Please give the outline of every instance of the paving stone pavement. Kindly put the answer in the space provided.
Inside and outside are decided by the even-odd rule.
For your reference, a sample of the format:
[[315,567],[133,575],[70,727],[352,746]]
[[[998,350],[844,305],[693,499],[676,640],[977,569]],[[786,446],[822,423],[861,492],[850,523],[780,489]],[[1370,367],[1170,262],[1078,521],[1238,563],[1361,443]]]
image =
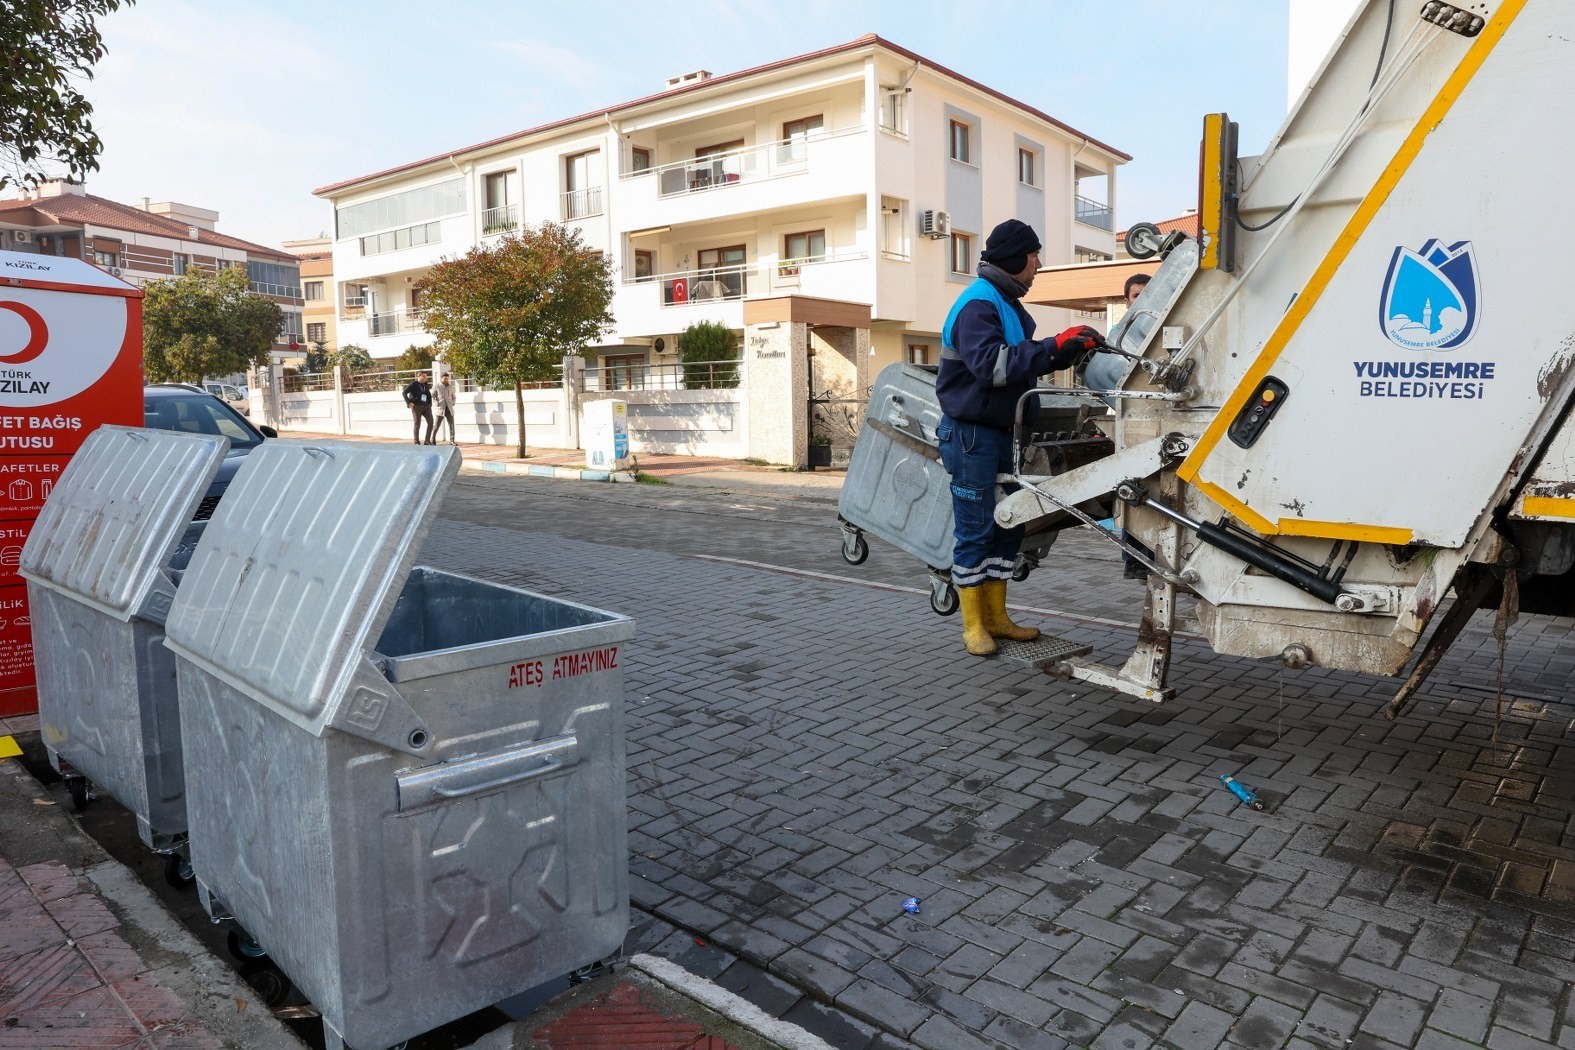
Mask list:
[[[1395,682],[1315,668],[1299,672],[1214,654],[1199,642],[1181,642],[1172,670],[1178,698],[1158,708],[960,653],[956,621],[930,615],[923,598],[887,589],[922,581],[922,570],[884,549],[858,570],[840,563],[832,505],[618,487],[617,496],[565,495],[566,482],[486,478],[457,482],[428,541],[424,561],[631,614],[639,626],[627,663],[631,889],[638,906],[736,953],[761,972],[858,1017],[869,1026],[836,1045],[878,1047],[890,1036],[936,1050],[976,1047],[1214,1048],[1575,1047],[1575,759],[1566,686],[1575,661],[1565,622],[1528,616],[1510,637],[1502,713],[1493,712],[1497,649],[1485,622],[1474,623],[1407,714],[1391,724],[1379,714]],[[1137,592],[1095,540],[1069,536],[1012,600],[1068,612],[1044,624],[1114,662],[1130,647],[1131,633],[1089,619],[1135,620]],[[1242,806],[1217,781],[1226,772],[1254,787],[1269,805],[1261,814]],[[741,560],[823,572],[841,580],[769,571]],[[918,915],[902,911],[907,896],[922,898]]]

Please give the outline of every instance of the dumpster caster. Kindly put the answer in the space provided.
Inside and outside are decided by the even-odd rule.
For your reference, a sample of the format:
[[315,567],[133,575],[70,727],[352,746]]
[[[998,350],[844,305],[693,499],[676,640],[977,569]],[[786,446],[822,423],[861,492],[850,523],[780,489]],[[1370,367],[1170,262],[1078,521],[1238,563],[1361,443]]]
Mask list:
[[942,616],[949,616],[955,614],[960,606],[959,599],[955,589],[949,579],[933,575],[930,582],[930,606],[933,612]]
[[617,964],[622,961],[623,955],[621,950],[602,959],[572,971],[568,975],[568,979],[571,986],[587,982],[615,970]]
[[1012,580],[1016,582],[1023,582],[1039,565],[1038,559],[1027,555],[1020,555],[1011,573]]
[[869,554],[868,544],[862,533],[845,529],[844,534],[841,553],[845,561],[850,565],[856,566],[862,564],[867,558]]
[[230,930],[227,939],[227,947],[232,956],[241,961],[264,959],[267,955],[267,951],[246,932],[237,927]]
[[65,777],[65,785],[70,795],[76,812],[82,812],[87,808],[88,802],[96,796],[89,790],[89,781],[84,776],[72,774]]
[[258,995],[270,1009],[281,1005],[293,989],[292,983],[273,963],[266,961],[257,961],[241,969],[240,976]]
[[189,886],[194,880],[194,874],[189,857],[182,848],[168,853],[165,857],[166,862],[164,876],[167,883],[171,886],[177,888],[183,888]]

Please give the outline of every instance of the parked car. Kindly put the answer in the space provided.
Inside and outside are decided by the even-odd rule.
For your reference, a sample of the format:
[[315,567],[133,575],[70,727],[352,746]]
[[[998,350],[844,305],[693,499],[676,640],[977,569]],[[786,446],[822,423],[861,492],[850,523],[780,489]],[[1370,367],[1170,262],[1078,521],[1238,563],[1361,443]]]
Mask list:
[[203,521],[211,517],[245,455],[267,438],[278,438],[277,430],[269,426],[255,427],[224,401],[200,388],[185,384],[170,383],[146,386],[144,390],[144,427],[177,432],[220,435],[230,438],[230,449],[213,482],[197,509],[194,520]]
[[249,397],[246,389],[233,384],[217,382],[204,382],[203,387],[207,392],[224,401],[243,415],[249,416]]

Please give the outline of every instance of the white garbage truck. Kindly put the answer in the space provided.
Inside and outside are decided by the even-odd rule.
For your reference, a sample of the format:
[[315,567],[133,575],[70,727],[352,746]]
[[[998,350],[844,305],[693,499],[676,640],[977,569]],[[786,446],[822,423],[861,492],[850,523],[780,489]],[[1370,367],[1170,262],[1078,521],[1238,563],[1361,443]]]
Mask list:
[[1140,224],[1127,237],[1133,254],[1164,257],[1118,341],[1129,356],[1102,392],[1114,413],[1099,422],[1115,446],[1111,455],[1056,474],[1019,473],[1020,489],[997,505],[1001,526],[1097,526],[1099,505],[1114,506],[1123,534],[1100,530],[1151,569],[1136,649],[1121,667],[1063,658],[1048,669],[1151,700],[1164,700],[1178,594],[1196,595],[1196,627],[1219,653],[1396,676],[1412,668],[1389,714],[1415,690],[1477,608],[1575,615],[1575,300],[1564,275],[1562,251],[1575,244],[1575,212],[1560,190],[1574,154],[1562,115],[1575,97],[1575,4],[1565,0],[1491,0],[1485,3],[1372,0],[1362,4],[1262,156],[1236,156],[1236,129],[1224,113],[1205,117],[1200,170],[1200,237],[1193,241]]

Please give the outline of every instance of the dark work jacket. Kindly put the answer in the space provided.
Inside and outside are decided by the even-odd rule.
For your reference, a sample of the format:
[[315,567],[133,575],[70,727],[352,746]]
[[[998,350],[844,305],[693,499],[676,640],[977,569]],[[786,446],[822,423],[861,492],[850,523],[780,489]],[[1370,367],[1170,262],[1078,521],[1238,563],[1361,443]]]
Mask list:
[[431,410],[431,394],[430,383],[423,383],[417,380],[413,380],[404,388],[403,397],[406,402],[413,410]]
[[980,279],[988,280],[1002,293],[1016,313],[1026,338],[1014,346],[1007,345],[997,307],[986,299],[967,303],[958,315],[949,336],[958,358],[943,352],[937,379],[937,393],[941,409],[954,420],[1009,429],[1015,424],[1016,405],[1023,394],[1036,386],[1040,376],[1069,366],[1077,356],[1076,351],[1060,352],[1054,339],[1034,340],[1035,322],[1019,302],[1025,286],[989,263],[980,263]]

